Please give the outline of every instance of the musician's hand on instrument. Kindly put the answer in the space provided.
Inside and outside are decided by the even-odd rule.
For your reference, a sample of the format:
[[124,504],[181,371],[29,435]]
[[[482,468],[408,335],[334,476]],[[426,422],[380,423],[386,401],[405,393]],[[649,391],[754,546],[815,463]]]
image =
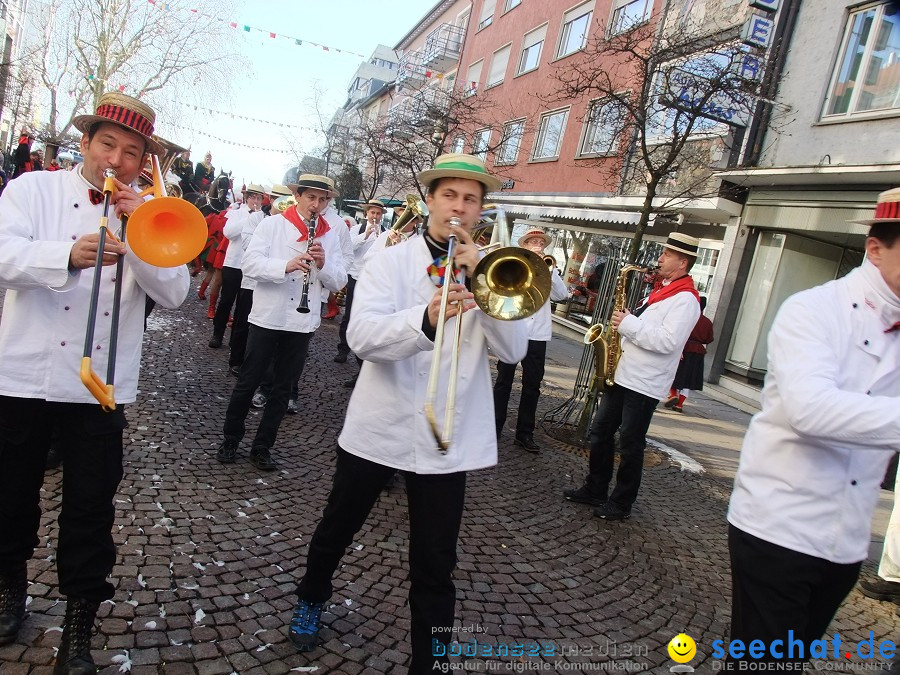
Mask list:
[[373,223],[369,223],[365,231],[364,238],[366,241],[371,235],[376,233],[378,228],[377,224]]
[[[72,247],[69,259],[69,269],[86,269],[95,266],[98,250],[100,233],[91,233],[78,239]],[[116,264],[119,255],[125,254],[125,246],[117,239],[109,234],[105,243],[102,265],[106,266]]]
[[394,230],[388,230],[388,236],[392,244],[398,244],[402,239],[402,235]]
[[318,242],[314,242],[307,252],[320,270],[323,268],[325,263],[325,252],[323,247]]
[[115,206],[115,213],[117,218],[121,218],[123,214],[130,216],[138,206],[144,203],[144,199],[130,186],[114,178],[113,180],[116,186],[116,190],[111,196],[110,203]]
[[309,261],[312,258],[305,253],[301,253],[288,261],[285,268],[285,273],[290,274],[297,271],[305,272],[309,271]]
[[613,327],[617,329],[623,319],[631,313],[629,310],[626,309],[622,311],[614,311],[612,315],[612,321]]
[[[473,300],[474,295],[466,289],[465,284],[451,283],[448,295],[448,304],[445,317],[445,320],[457,315],[460,313],[460,305],[462,305],[462,313],[468,311],[476,306]],[[437,327],[442,299],[442,289],[439,287],[428,305],[428,320],[433,329]]]
[[461,227],[451,226],[451,230],[452,234],[456,235],[458,242],[455,255],[456,266],[460,268],[466,268],[468,275],[472,272],[480,260],[481,256],[479,248],[474,242],[469,232]]

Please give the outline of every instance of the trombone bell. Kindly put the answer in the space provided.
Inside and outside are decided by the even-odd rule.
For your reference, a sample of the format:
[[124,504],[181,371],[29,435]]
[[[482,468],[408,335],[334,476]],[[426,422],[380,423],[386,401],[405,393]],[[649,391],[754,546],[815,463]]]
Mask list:
[[176,267],[189,262],[202,252],[208,237],[208,226],[201,212],[191,203],[176,197],[167,197],[163,196],[144,202],[133,212],[128,223],[128,243],[132,252],[143,261],[158,267]]
[[475,303],[488,315],[499,320],[515,320],[529,317],[537,312],[549,298],[551,282],[550,269],[538,255],[530,251],[516,247],[504,247],[485,256],[475,268],[471,285]]

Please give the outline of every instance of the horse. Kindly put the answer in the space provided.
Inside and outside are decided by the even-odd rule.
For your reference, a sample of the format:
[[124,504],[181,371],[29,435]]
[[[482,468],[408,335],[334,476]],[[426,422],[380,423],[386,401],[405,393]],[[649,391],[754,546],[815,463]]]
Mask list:
[[212,213],[218,213],[227,209],[229,205],[227,197],[228,192],[232,190],[231,173],[222,171],[218,177],[212,182],[207,193],[190,192],[183,195],[183,199],[190,202],[200,209],[205,217]]

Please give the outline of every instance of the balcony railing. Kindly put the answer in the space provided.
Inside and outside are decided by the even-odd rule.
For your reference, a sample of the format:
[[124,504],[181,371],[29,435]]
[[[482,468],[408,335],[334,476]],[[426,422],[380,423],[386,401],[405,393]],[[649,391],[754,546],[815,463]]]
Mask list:
[[461,53],[464,34],[464,28],[452,24],[444,23],[433,30],[426,38],[424,49],[423,65],[426,69],[430,69],[443,73],[458,63]]
[[397,87],[406,86],[416,88],[425,84],[426,80],[425,68],[423,64],[423,55],[421,50],[409,50],[400,57],[398,73],[396,80]]

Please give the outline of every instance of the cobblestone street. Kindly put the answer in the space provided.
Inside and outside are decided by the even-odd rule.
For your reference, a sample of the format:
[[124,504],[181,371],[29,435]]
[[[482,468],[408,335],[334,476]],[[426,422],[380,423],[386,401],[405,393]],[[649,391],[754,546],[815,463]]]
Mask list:
[[[202,675],[305,672],[406,674],[409,624],[407,567],[408,527],[403,486],[399,479],[383,494],[338,571],[335,594],[324,616],[323,645],[309,654],[297,654],[286,631],[307,546],[330,488],[335,448],[350,390],[341,385],[356,372],[356,364],[333,364],[339,324],[323,320],[300,383],[300,414],[286,416],[273,454],[281,470],[263,474],[248,463],[248,437],[235,465],[220,465],[214,455],[234,377],[227,372],[227,348],[209,350],[210,323],[196,295],[196,280],[188,300],[179,310],[156,310],[148,322],[139,400],[127,409],[126,473],[117,497],[115,599],[102,605],[92,652],[105,673],[198,673]],[[669,673],[668,640],[684,631],[697,642],[696,672],[713,672],[711,641],[728,637],[730,589],[725,513],[731,488],[729,471],[686,472],[660,451],[648,449],[643,485],[632,519],[613,524],[592,517],[590,508],[562,500],[561,490],[579,484],[586,467],[585,454],[538,433],[542,453],[529,454],[514,446],[509,428],[501,440],[499,466],[470,474],[459,549],[457,614],[462,642],[478,641],[479,645],[540,645],[543,656],[468,659],[483,670],[514,671],[514,665],[548,663],[548,670],[585,670],[588,663],[641,664],[646,672]],[[0,674],[51,673],[64,607],[56,589],[55,546],[63,468],[46,474],[40,546],[30,564],[29,615],[15,643],[0,647]],[[839,632],[844,647],[874,637],[875,642],[900,636],[900,620],[893,605],[871,601],[854,589],[828,632]],[[571,382],[578,365],[550,349],[543,411],[558,405],[571,391],[558,383]],[[715,421],[687,415],[680,421],[688,436],[716,437]],[[259,410],[248,417],[249,434],[255,429]],[[871,560],[862,573],[875,573]]]

